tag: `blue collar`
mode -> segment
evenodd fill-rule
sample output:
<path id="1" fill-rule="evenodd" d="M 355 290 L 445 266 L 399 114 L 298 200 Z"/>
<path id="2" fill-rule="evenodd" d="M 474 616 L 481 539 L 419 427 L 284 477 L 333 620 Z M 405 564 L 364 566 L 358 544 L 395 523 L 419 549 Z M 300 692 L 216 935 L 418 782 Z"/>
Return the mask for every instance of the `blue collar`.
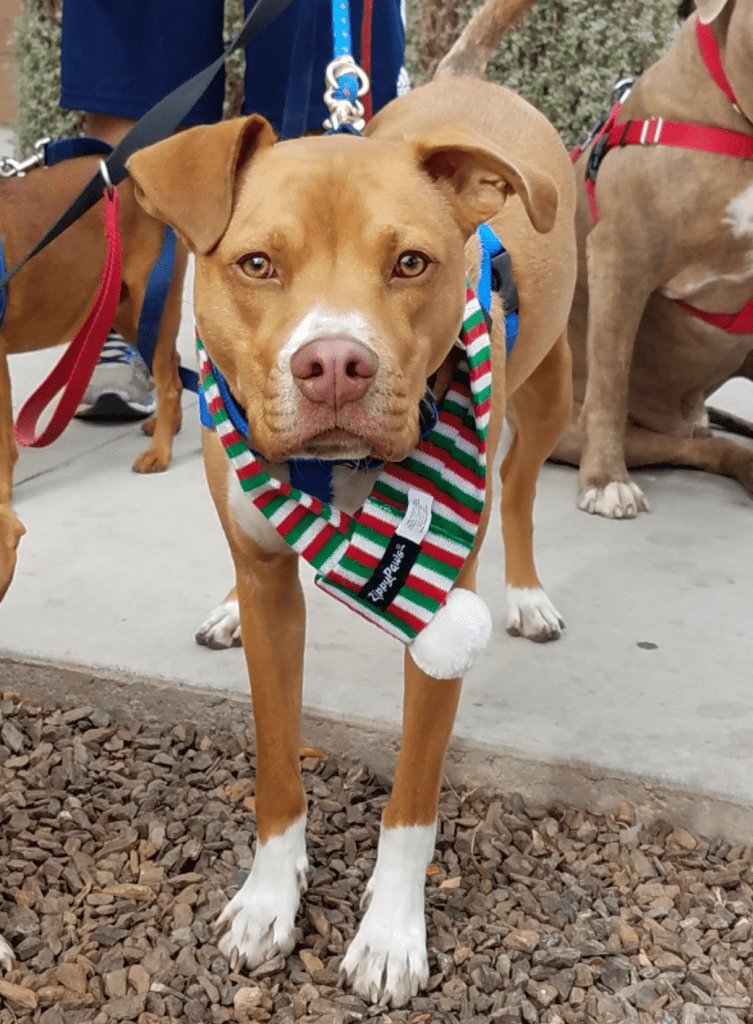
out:
<path id="1" fill-rule="evenodd" d="M 487 223 L 479 227 L 478 232 L 481 248 L 481 260 L 479 281 L 477 291 L 479 301 L 486 314 L 490 314 L 492 291 L 497 291 L 504 296 L 506 339 L 506 355 L 509 360 L 519 329 L 517 294 L 512 277 L 509 255 L 502 243 Z M 510 302 L 510 295 L 515 295 L 514 301 Z"/>

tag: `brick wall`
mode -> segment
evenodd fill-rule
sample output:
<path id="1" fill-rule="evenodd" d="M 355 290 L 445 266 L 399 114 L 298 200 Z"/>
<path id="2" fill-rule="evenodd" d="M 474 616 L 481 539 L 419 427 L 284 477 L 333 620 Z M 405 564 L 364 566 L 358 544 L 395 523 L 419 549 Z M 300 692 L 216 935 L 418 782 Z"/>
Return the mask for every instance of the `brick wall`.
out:
<path id="1" fill-rule="evenodd" d="M 16 80 L 17 64 L 15 56 L 15 21 L 21 13 L 21 0 L 0 0 L 0 125 L 6 125 L 15 118 L 16 110 Z"/>

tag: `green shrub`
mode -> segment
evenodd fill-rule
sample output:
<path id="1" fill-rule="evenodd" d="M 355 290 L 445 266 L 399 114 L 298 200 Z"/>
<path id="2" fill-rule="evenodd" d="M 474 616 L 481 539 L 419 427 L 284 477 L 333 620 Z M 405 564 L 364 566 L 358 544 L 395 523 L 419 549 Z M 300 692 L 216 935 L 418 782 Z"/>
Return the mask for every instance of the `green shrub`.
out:
<path id="1" fill-rule="evenodd" d="M 24 0 L 23 12 L 17 23 L 18 84 L 16 121 L 13 126 L 18 138 L 18 153 L 24 156 L 31 153 L 34 141 L 43 136 L 56 137 L 80 133 L 84 118 L 78 112 L 62 110 L 59 106 L 60 80 L 60 3 L 43 3 L 38 0 Z"/>
<path id="2" fill-rule="evenodd" d="M 488 75 L 519 93 L 546 115 L 559 130 L 568 147 L 577 142 L 608 105 L 614 82 L 623 76 L 636 77 L 665 51 L 671 40 L 676 26 L 677 0 L 539 0 L 528 14 L 523 25 L 510 31 L 500 44 L 490 63 Z M 455 34 L 480 4 L 476 1 L 461 4 L 458 9 L 459 21 Z"/>
<path id="3" fill-rule="evenodd" d="M 667 49 L 675 30 L 677 5 L 674 0 L 544 0 L 530 11 L 526 26 L 512 31 L 502 41 L 491 62 L 488 75 L 518 92 L 547 116 L 559 130 L 568 146 L 577 142 L 609 104 L 612 87 L 620 77 L 637 77 Z"/>

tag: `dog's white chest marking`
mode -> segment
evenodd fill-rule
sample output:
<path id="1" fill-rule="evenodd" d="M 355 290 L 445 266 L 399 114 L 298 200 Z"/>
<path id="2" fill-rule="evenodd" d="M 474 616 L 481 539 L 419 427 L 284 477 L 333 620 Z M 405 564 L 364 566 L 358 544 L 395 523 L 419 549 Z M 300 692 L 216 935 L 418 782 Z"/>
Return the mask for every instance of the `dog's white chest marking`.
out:
<path id="1" fill-rule="evenodd" d="M 750 185 L 742 192 L 731 200 L 727 208 L 724 223 L 729 229 L 735 238 L 748 240 L 749 244 L 747 256 L 738 279 L 743 282 L 749 279 L 753 270 L 753 185 Z"/>
<path id="2" fill-rule="evenodd" d="M 753 184 L 729 201 L 722 219 L 722 228 L 728 230 L 734 239 L 750 241 L 747 254 L 733 269 L 732 265 L 727 272 L 709 268 L 704 271 L 699 270 L 694 274 L 681 274 L 662 289 L 663 294 L 672 299 L 682 299 L 692 303 L 695 296 L 703 289 L 713 285 L 738 285 L 748 283 L 753 273 Z"/>
<path id="3" fill-rule="evenodd" d="M 267 553 L 287 553 L 292 550 L 267 519 L 256 507 L 241 487 L 233 468 L 228 464 L 228 499 L 238 526 Z M 349 464 L 333 465 L 331 478 L 333 497 L 332 504 L 341 511 L 352 514 L 362 505 L 368 496 L 380 471 L 379 469 L 358 469 Z M 289 484 L 289 472 L 286 464 L 265 465 L 270 475 Z"/>
<path id="4" fill-rule="evenodd" d="M 280 953 L 287 956 L 295 945 L 293 936 L 295 917 L 301 894 L 306 890 L 306 873 L 308 866 L 305 844 L 306 817 L 303 815 L 280 835 L 272 837 L 265 843 L 258 843 L 251 870 L 243 886 L 228 904 L 218 920 L 218 926 L 227 928 L 219 943 L 219 948 L 234 965 L 236 960 L 240 971 L 245 963 L 246 969 L 252 969 Z"/>
<path id="5" fill-rule="evenodd" d="M 724 223 L 736 238 L 743 238 L 747 236 L 751 241 L 751 250 L 749 254 L 749 259 L 753 267 L 753 185 L 751 185 L 729 202 L 724 220 Z"/>
<path id="6" fill-rule="evenodd" d="M 429 973 L 426 949 L 425 899 L 426 870 L 432 858 L 435 844 L 436 825 L 412 826 L 381 830 L 377 861 L 363 900 L 370 900 L 368 909 L 343 961 L 341 971 L 362 998 L 375 1002 L 387 1001 L 396 1006 L 404 1005 L 427 982 Z"/>
<path id="7" fill-rule="evenodd" d="M 282 554 L 290 552 L 290 548 L 242 489 L 232 464 L 228 459 L 228 501 L 237 524 L 243 532 L 268 553 Z M 269 475 L 285 483 L 289 483 L 289 473 L 286 464 L 265 465 Z"/>
<path id="8" fill-rule="evenodd" d="M 333 504 L 338 509 L 351 515 L 361 507 L 370 493 L 381 469 L 355 469 L 349 465 L 333 466 L 332 475 Z"/>
<path id="9" fill-rule="evenodd" d="M 238 526 L 267 553 L 288 554 L 292 550 L 267 519 L 256 507 L 241 487 L 232 465 L 228 463 L 228 501 Z M 372 490 L 380 469 L 357 469 L 348 465 L 334 465 L 332 469 L 333 504 L 342 511 L 351 514 L 361 507 Z M 224 602 L 214 609 L 197 631 L 197 642 L 221 650 L 241 643 L 238 600 Z M 266 465 L 270 475 L 289 484 L 289 472 L 286 464 Z"/>

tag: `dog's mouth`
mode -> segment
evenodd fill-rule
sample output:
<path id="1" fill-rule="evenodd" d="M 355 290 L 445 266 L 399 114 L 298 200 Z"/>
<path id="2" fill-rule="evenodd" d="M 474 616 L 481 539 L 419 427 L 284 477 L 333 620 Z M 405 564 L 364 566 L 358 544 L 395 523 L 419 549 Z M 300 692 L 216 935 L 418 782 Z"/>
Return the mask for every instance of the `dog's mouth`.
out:
<path id="1" fill-rule="evenodd" d="M 319 432 L 303 442 L 300 449 L 299 457 L 327 460 L 343 459 L 350 460 L 358 460 L 374 457 L 380 457 L 373 443 L 366 438 L 340 427 L 330 427 Z"/>

